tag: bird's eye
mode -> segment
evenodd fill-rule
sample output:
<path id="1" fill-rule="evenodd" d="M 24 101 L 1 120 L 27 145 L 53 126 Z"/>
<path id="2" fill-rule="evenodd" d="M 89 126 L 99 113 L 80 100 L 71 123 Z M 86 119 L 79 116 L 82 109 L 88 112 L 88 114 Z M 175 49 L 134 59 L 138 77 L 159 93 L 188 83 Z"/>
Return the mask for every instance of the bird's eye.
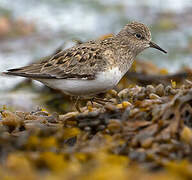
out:
<path id="1" fill-rule="evenodd" d="M 141 39 L 142 37 L 142 35 L 138 33 L 136 33 L 135 36 L 136 38 Z"/>

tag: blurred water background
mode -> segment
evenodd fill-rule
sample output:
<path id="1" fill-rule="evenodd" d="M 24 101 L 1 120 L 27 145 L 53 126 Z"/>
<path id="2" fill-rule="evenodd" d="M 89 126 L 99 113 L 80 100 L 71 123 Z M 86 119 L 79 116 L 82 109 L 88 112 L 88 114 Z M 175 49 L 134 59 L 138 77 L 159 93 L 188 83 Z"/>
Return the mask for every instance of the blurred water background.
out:
<path id="1" fill-rule="evenodd" d="M 97 38 L 105 34 L 112 33 L 116 33 L 126 24 L 131 21 L 139 21 L 148 25 L 152 31 L 153 40 L 169 52 L 166 56 L 158 51 L 148 49 L 137 58 L 143 60 L 150 60 L 160 67 L 167 68 L 169 72 L 174 72 L 183 66 L 192 66 L 192 0 L 116 0 L 28 0 L 0 0 L 0 71 L 25 65 L 33 62 L 42 57 L 50 54 L 56 49 L 64 43 L 66 48 L 74 44 L 73 40 L 78 39 L 84 41 Z M 0 78 L 0 91 L 4 91 L 10 89 L 23 80 L 23 78 L 17 77 L 15 78 Z"/>

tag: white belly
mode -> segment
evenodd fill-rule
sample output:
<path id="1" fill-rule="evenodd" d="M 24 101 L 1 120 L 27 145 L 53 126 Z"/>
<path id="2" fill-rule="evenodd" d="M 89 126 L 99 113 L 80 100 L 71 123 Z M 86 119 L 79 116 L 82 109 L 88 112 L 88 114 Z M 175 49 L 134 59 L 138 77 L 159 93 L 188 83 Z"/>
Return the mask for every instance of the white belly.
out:
<path id="1" fill-rule="evenodd" d="M 66 94 L 78 96 L 87 96 L 96 94 L 107 91 L 117 85 L 117 84 L 120 80 L 124 74 L 124 73 L 120 72 L 118 67 L 116 67 L 106 72 L 103 72 L 97 75 L 96 77 L 97 78 L 93 80 L 81 79 L 43 79 L 37 80 L 52 88 L 61 90 L 63 92 Z"/>

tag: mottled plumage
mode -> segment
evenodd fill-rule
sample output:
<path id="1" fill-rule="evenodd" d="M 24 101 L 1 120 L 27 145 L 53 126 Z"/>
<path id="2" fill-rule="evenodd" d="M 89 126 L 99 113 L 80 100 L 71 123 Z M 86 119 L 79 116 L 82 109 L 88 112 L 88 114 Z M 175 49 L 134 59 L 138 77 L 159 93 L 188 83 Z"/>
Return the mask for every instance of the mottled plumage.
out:
<path id="1" fill-rule="evenodd" d="M 151 34 L 148 28 L 143 24 L 135 22 L 126 25 L 118 34 L 103 40 L 99 40 L 91 41 L 85 43 L 79 44 L 71 48 L 64 50 L 60 51 L 52 56 L 48 59 L 44 61 L 27 66 L 15 69 L 9 70 L 4 74 L 21 76 L 31 78 L 39 81 L 52 88 L 58 89 L 62 91 L 67 94 L 78 96 L 84 96 L 93 95 L 105 91 L 114 87 L 128 70 L 137 54 L 138 54 L 145 49 L 151 47 L 158 49 L 164 52 L 166 52 L 158 46 L 151 42 Z"/>

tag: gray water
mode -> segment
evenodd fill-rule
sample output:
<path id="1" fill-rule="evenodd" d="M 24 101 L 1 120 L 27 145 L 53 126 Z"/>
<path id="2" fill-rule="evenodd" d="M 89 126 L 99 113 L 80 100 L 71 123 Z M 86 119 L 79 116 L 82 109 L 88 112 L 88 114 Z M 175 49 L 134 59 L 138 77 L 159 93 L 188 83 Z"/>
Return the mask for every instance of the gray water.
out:
<path id="1" fill-rule="evenodd" d="M 0 71 L 3 71 L 7 69 L 19 67 L 29 64 L 42 57 L 50 54 L 61 45 L 65 42 L 65 47 L 70 47 L 73 43 L 73 39 L 79 39 L 85 41 L 97 38 L 108 33 L 116 33 L 127 23 L 133 20 L 142 22 L 149 25 L 152 31 L 153 40 L 158 44 L 169 52 L 167 56 L 155 50 L 147 50 L 139 56 L 139 59 L 152 61 L 160 67 L 167 68 L 169 72 L 175 72 L 183 66 L 192 66 L 192 50 L 188 50 L 189 43 L 192 38 L 192 0 L 144 0 L 127 0 L 110 0 L 106 1 L 100 0 L 18 0 L 0 0 L 0 15 L 5 11 L 9 13 L 13 19 L 21 19 L 34 24 L 36 28 L 36 32 L 29 36 L 20 36 L 13 38 L 7 38 L 0 40 Z M 13 78 L 8 78 L 4 77 L 0 79 L 0 91 L 10 89 L 23 80 L 24 79 L 19 77 Z M 166 21 L 166 14 L 173 16 L 170 21 L 178 26 L 170 29 L 162 28 L 162 21 L 159 29 L 158 22 L 164 14 Z"/>

